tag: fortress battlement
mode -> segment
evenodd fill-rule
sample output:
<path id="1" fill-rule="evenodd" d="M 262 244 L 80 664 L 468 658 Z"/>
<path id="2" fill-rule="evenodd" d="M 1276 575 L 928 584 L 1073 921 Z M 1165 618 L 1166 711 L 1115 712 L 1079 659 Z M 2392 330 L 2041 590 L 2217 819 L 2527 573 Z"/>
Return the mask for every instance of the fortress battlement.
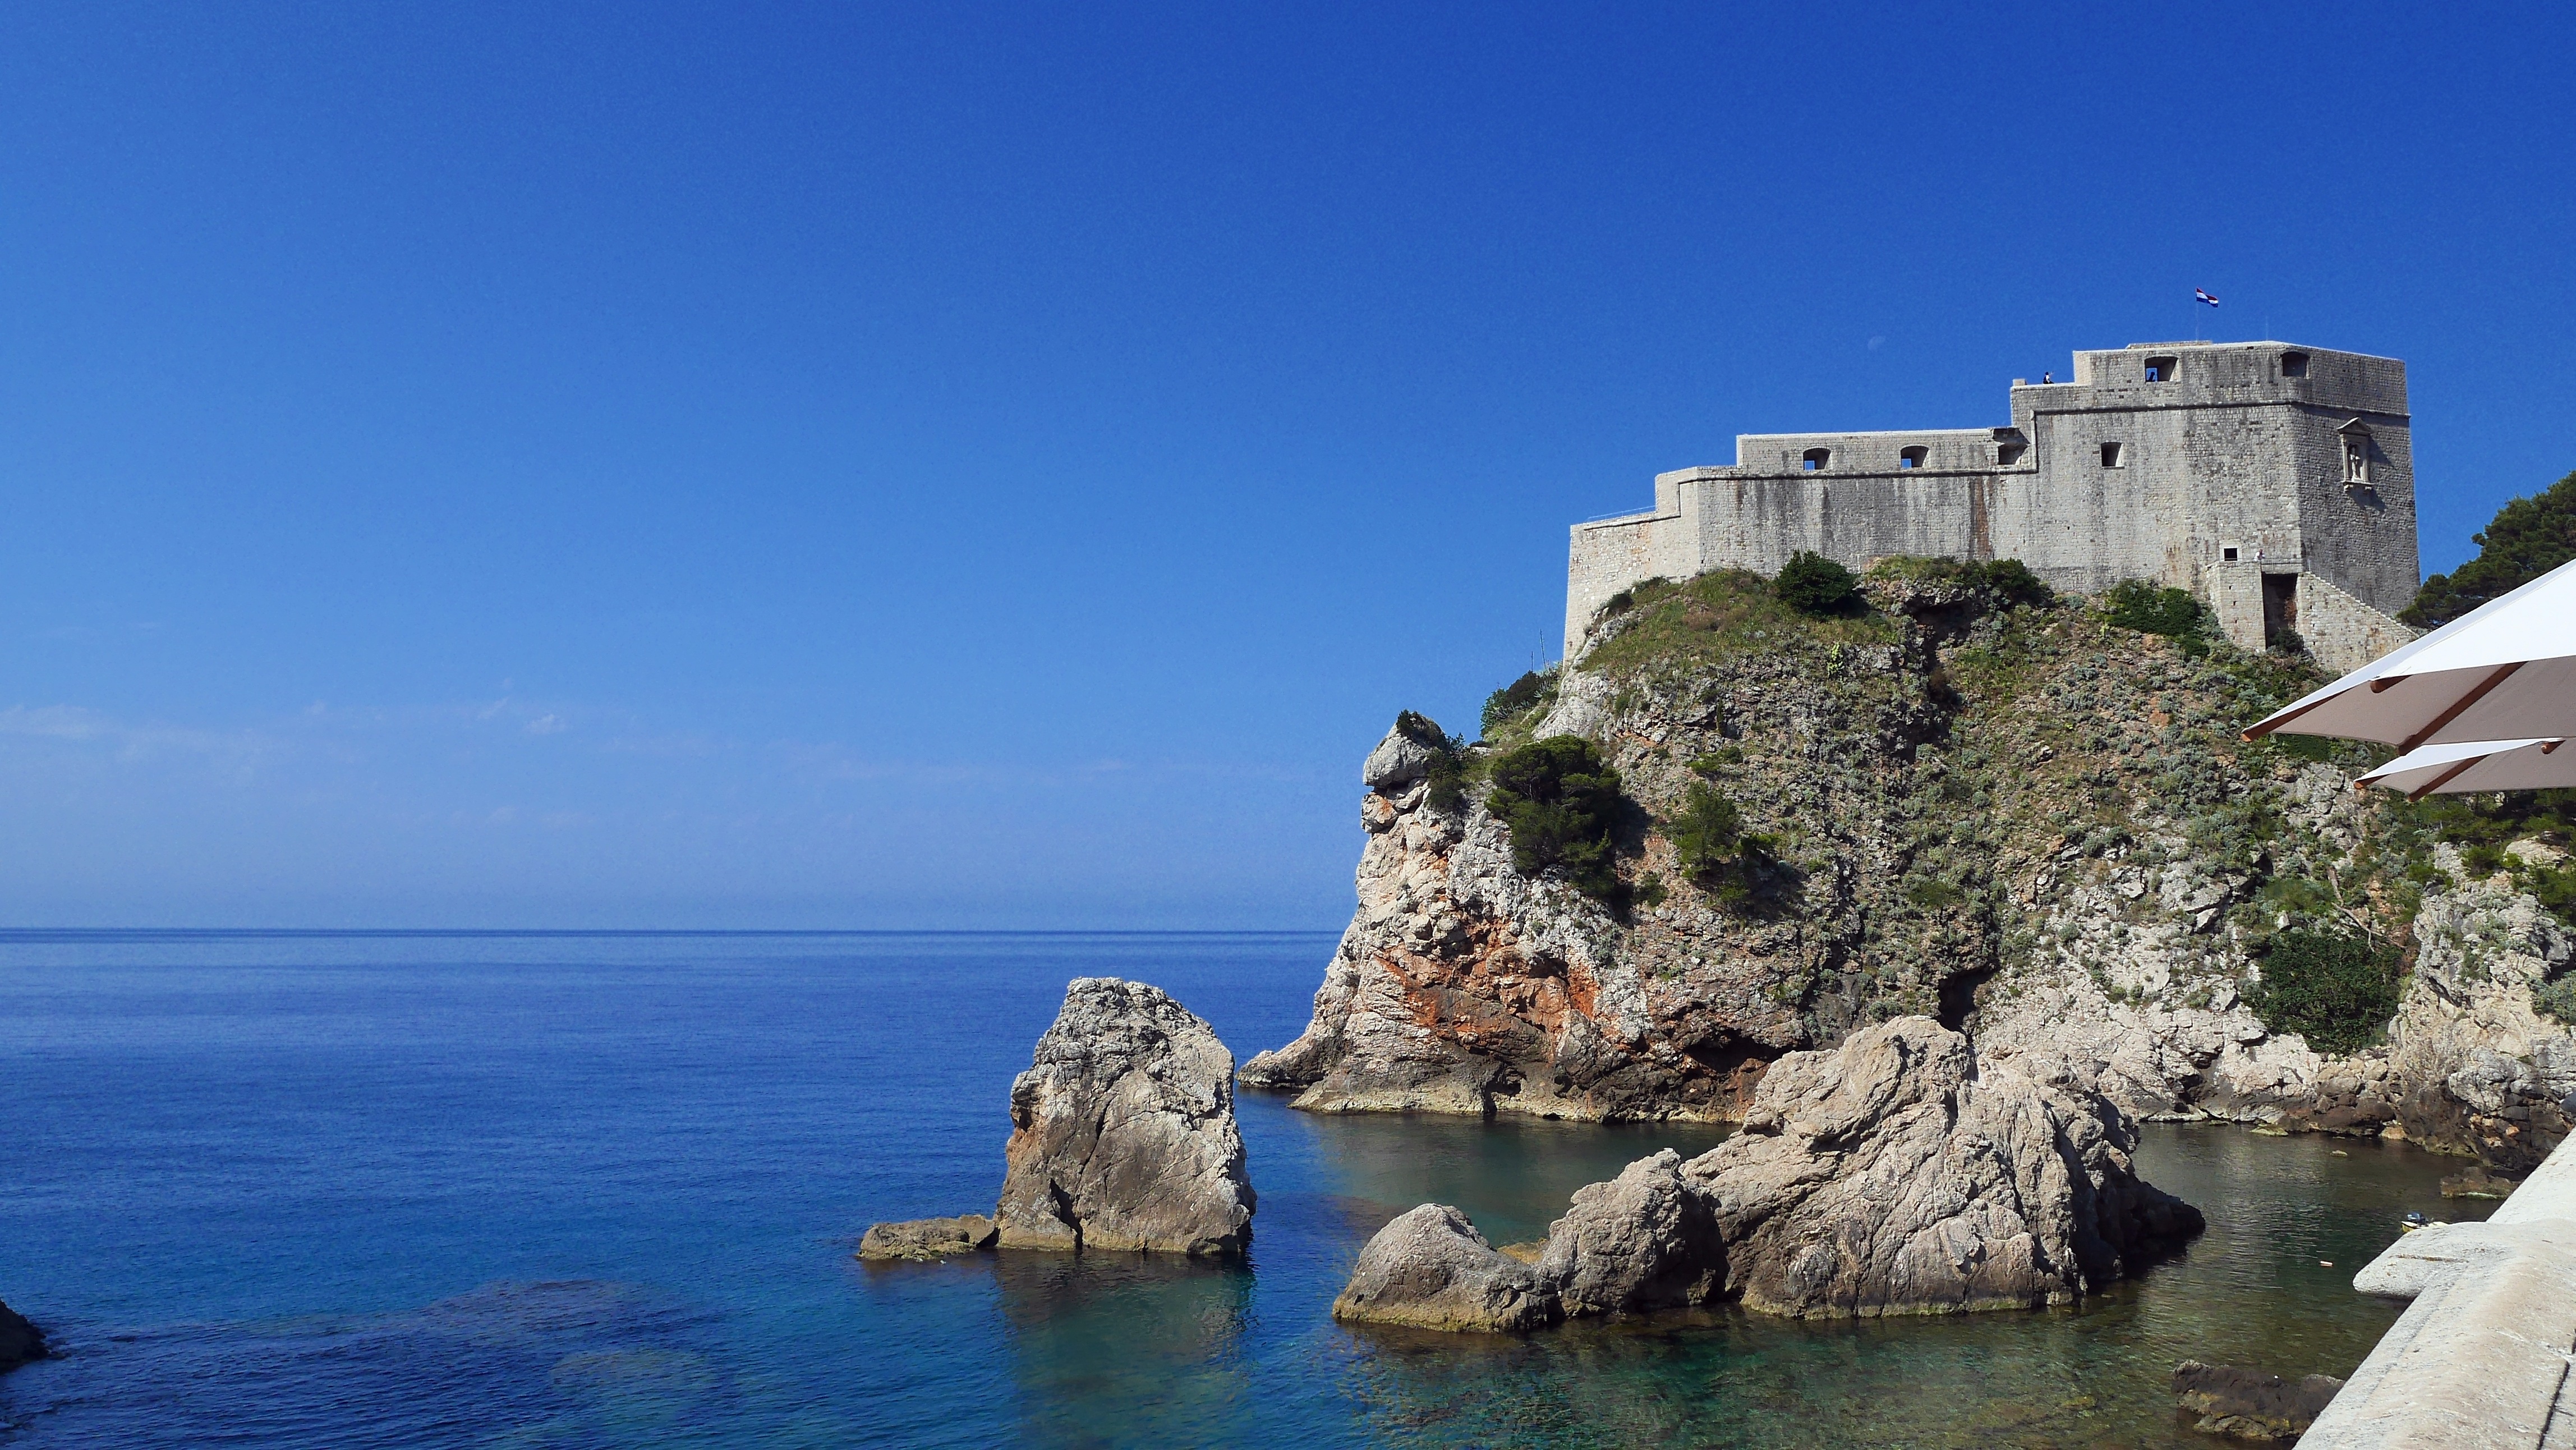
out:
<path id="1" fill-rule="evenodd" d="M 2211 605 L 2232 641 L 2257 649 L 2297 631 L 2329 667 L 2373 658 L 2412 634 L 2393 620 L 2420 583 L 2404 363 L 2398 360 L 2269 341 L 2241 343 L 2148 343 L 2075 353 L 2069 381 L 2012 382 L 2006 425 L 1965 429 L 1738 435 L 1734 464 L 1679 469 L 1656 475 L 1652 510 L 1575 525 L 1571 540 L 1565 646 L 1573 653 L 1604 602 L 1634 583 L 1734 566 L 1772 574 L 1798 551 L 1814 551 L 1857 569 L 1886 555 L 2019 559 L 2057 589 L 2088 593 L 2133 576 L 2189 589 Z"/>

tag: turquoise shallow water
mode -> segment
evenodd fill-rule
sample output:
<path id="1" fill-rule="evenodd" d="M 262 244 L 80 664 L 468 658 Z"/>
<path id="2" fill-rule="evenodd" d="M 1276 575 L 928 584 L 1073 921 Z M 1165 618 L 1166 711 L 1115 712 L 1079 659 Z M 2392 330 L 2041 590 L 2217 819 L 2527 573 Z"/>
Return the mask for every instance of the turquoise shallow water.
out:
<path id="1" fill-rule="evenodd" d="M 2179 1261 L 2084 1311 L 1815 1327 L 1728 1313 L 1493 1340 L 1341 1330 L 1324 1313 L 1361 1241 L 1388 1216 L 1427 1198 L 1460 1203 L 1498 1242 L 1539 1236 L 1573 1189 L 1656 1147 L 1703 1148 L 1712 1130 L 1306 1116 L 1251 1094 L 1242 1115 L 1261 1204 L 1249 1269 L 1022 1254 L 941 1266 L 860 1267 L 849 1256 L 866 1222 L 988 1206 L 998 1185 L 1007 1086 L 1073 975 L 1119 974 L 1158 982 L 1208 1018 L 1241 1056 L 1298 1030 L 1331 936 L 545 936 L 0 934 L 0 1094 L 11 1130 L 0 1196 L 0 1295 L 48 1327 L 64 1354 L 0 1379 L 0 1439 L 14 1446 L 1603 1445 L 2209 1445 L 2172 1412 L 2163 1377 L 2184 1356 L 2344 1373 L 2394 1316 L 2348 1286 L 2408 1208 L 2461 1217 L 2436 1191 L 2443 1161 L 2407 1148 L 2152 1127 L 2141 1158 L 2154 1180 L 2204 1207 L 2214 1229 Z"/>

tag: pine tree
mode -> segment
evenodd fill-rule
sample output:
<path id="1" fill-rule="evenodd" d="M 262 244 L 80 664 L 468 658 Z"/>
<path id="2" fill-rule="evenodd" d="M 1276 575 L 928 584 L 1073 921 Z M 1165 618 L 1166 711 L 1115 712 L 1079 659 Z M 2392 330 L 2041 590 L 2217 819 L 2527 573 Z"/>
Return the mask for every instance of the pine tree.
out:
<path id="1" fill-rule="evenodd" d="M 2406 624 L 2427 629 L 2445 624 L 2576 558 L 2576 472 L 2536 496 L 2513 499 L 2497 514 L 2485 530 L 2471 538 L 2482 552 L 2449 575 L 2435 575 L 2425 581 L 2412 604 L 2397 617 Z"/>

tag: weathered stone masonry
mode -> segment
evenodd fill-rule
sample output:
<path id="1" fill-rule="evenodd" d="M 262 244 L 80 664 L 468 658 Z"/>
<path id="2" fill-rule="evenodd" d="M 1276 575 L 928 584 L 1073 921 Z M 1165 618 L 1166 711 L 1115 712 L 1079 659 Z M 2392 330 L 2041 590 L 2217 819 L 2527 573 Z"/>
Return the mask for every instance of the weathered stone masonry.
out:
<path id="1" fill-rule="evenodd" d="M 1656 476 L 1654 510 L 1572 528 L 1565 647 L 1574 653 L 1596 613 L 1616 592 L 1654 576 L 1681 578 L 1728 566 L 1775 573 L 1795 551 L 1811 550 L 1856 568 L 1885 555 L 2020 559 L 2056 588 L 2089 593 L 2128 577 L 2188 588 L 2210 604 L 2232 641 L 2257 649 L 2295 629 L 2329 669 L 2351 669 L 2412 636 L 2392 619 L 2420 584 L 2404 363 L 2393 359 L 2262 342 L 2134 344 L 2124 349 L 2076 352 L 2071 382 L 2013 383 L 2009 426 L 1976 429 L 1739 436 L 1734 466 L 1686 468 Z"/>

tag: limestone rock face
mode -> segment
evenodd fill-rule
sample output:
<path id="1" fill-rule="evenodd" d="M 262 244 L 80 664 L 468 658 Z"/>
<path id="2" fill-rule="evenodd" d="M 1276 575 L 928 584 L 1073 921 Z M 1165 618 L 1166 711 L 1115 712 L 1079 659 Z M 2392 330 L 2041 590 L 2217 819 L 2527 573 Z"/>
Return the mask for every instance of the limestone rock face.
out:
<path id="1" fill-rule="evenodd" d="M 1808 1041 L 1800 1014 L 1764 991 L 1778 963 L 1725 953 L 1685 971 L 1664 971 L 1657 956 L 1619 949 L 1622 927 L 1605 907 L 1554 877 L 1530 878 L 1514 869 L 1508 830 L 1478 805 L 1452 813 L 1432 807 L 1417 783 L 1371 791 L 1361 809 L 1368 836 L 1357 875 L 1358 909 L 1326 969 L 1309 1028 L 1291 1044 L 1256 1056 L 1242 1069 L 1245 1085 L 1298 1090 L 1297 1107 L 1315 1111 L 1505 1112 L 1582 1120 L 1733 1120 L 1767 1059 Z M 1796 955 L 1795 928 L 1770 930 L 1768 950 Z"/>
<path id="2" fill-rule="evenodd" d="M 1926 1018 L 1901 1018 L 1857 1032 L 1837 1051 L 1792 1054 L 1775 1064 L 1758 1091 L 1743 1133 L 1692 1161 L 1684 1171 L 1709 1196 L 1726 1243 L 1727 1287 L 1757 1311 L 1805 1317 L 1953 1312 L 2070 1302 L 2138 1271 L 2203 1228 L 2199 1212 L 2139 1180 L 2130 1161 L 2135 1131 L 2116 1107 L 2060 1076 L 2044 1082 L 2009 1064 L 1978 1064 L 1965 1038 Z"/>
<path id="3" fill-rule="evenodd" d="M 1396 1324 L 1441 1330 L 1516 1331 L 1545 1326 L 1562 1317 L 1556 1298 L 1531 1266 L 1497 1251 L 1460 1211 L 1443 1205 L 1423 1204 L 1389 1222 L 1364 1247 L 1350 1281 L 1331 1307 L 1335 1319 Z"/>
<path id="4" fill-rule="evenodd" d="M 1397 791 L 1424 778 L 1434 757 L 1430 748 L 1406 735 L 1400 728 L 1392 728 L 1363 762 L 1362 782 L 1375 791 Z"/>
<path id="5" fill-rule="evenodd" d="M 1033 1066 L 1013 1082 L 1006 1179 L 996 1214 L 1000 1248 L 1156 1250 L 1201 1255 L 1239 1255 L 1249 1244 L 1255 1202 L 1232 1098 L 1233 1058 L 1206 1023 L 1153 986 L 1107 978 L 1073 980 L 1059 1015 L 1035 1047 Z"/>
<path id="6" fill-rule="evenodd" d="M 29 1321 L 9 1308 L 5 1303 L 0 1303 L 0 1374 L 25 1363 L 47 1357 L 48 1351 L 40 1331 Z"/>
<path id="7" fill-rule="evenodd" d="M 996 1237 L 995 1221 L 980 1214 L 875 1224 L 864 1233 L 857 1257 L 864 1260 L 903 1260 L 932 1261 L 992 1248 Z"/>
<path id="8" fill-rule="evenodd" d="M 1726 1251 L 1710 1201 L 1683 1177 L 1681 1155 L 1669 1149 L 1630 1164 L 1616 1179 L 1577 1190 L 1568 1213 L 1551 1225 L 1547 1246 L 1537 1265 L 1540 1278 L 1553 1288 L 1568 1316 L 1636 1312 L 1704 1304 L 1716 1298 L 1725 1285 Z"/>

